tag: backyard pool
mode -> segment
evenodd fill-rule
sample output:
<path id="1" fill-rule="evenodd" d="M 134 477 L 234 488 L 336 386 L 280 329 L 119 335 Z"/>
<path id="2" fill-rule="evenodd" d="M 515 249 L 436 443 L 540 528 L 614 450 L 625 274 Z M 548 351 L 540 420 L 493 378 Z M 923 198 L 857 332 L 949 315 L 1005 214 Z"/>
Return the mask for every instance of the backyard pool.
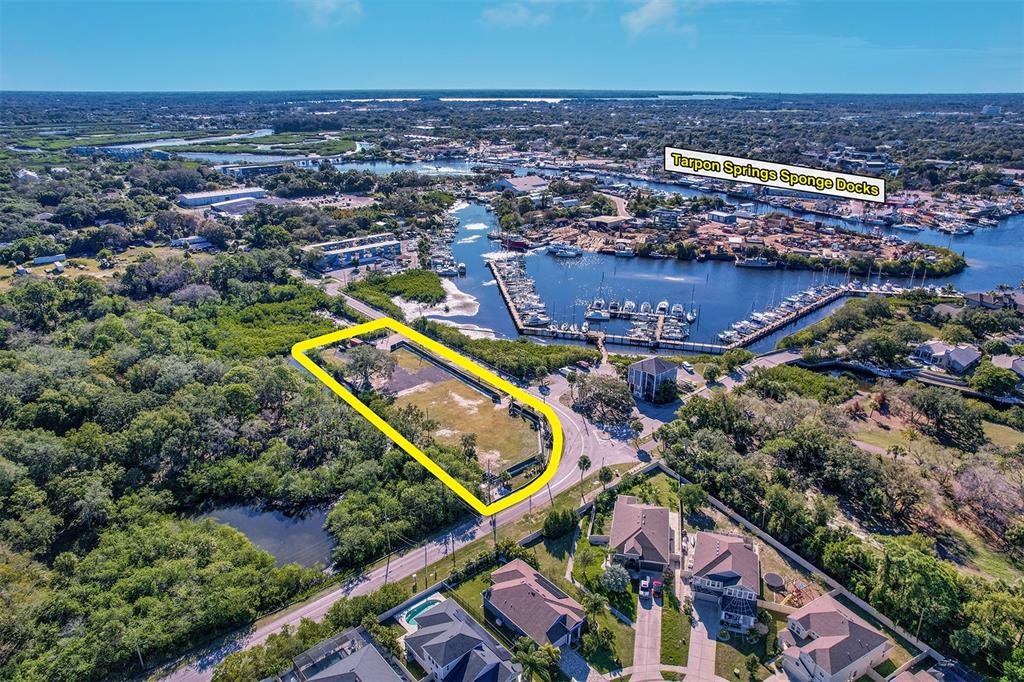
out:
<path id="1" fill-rule="evenodd" d="M 416 604 L 403 613 L 401 620 L 404 624 L 411 627 L 414 631 L 416 627 L 416 617 L 427 611 L 443 601 L 443 598 L 429 598 Z"/>

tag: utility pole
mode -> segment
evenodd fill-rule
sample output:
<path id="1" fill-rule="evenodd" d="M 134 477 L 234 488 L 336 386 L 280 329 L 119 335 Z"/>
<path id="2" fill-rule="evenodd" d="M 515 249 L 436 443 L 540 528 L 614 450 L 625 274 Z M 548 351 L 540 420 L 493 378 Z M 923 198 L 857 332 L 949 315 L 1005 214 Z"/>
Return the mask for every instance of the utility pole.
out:
<path id="1" fill-rule="evenodd" d="M 388 552 L 386 560 L 385 585 L 388 581 L 391 553 L 391 546 L 388 526 L 389 520 L 385 513 L 384 518 L 385 523 L 384 530 L 386 538 L 387 548 Z"/>

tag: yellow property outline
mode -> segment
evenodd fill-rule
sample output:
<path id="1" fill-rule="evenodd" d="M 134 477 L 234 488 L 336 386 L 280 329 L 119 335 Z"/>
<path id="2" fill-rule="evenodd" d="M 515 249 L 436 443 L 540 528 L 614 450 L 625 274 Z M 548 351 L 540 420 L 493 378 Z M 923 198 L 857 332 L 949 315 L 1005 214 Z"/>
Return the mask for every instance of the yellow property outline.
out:
<path id="1" fill-rule="evenodd" d="M 541 490 L 553 477 L 559 465 L 563 447 L 563 431 L 557 416 L 547 404 L 449 348 L 390 318 L 383 318 L 296 343 L 291 350 L 292 357 L 301 365 L 432 473 L 481 515 L 492 515 L 530 497 Z M 552 449 L 546 468 L 539 477 L 526 486 L 489 504 L 482 502 L 464 486 L 332 377 L 326 371 L 305 355 L 306 351 L 384 328 L 391 329 L 482 379 L 536 410 L 548 420 L 552 431 Z"/>

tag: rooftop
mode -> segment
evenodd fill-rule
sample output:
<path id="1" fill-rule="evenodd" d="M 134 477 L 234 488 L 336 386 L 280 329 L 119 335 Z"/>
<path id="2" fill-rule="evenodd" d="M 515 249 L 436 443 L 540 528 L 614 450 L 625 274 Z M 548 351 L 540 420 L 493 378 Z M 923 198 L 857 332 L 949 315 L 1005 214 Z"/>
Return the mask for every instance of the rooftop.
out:
<path id="1" fill-rule="evenodd" d="M 492 573 L 492 586 L 487 593 L 490 603 L 529 637 L 540 644 L 555 643 L 585 618 L 585 611 L 580 604 L 565 594 L 523 560 L 516 559 Z"/>
<path id="2" fill-rule="evenodd" d="M 791 644 L 811 658 L 816 665 L 831 675 L 842 670 L 888 641 L 886 637 L 850 611 L 830 595 L 822 595 L 788 616 L 788 620 L 798 622 L 809 636 L 805 638 L 797 638 L 789 628 L 783 633 L 791 638 Z"/>
<path id="3" fill-rule="evenodd" d="M 760 593 L 760 568 L 759 557 L 748 544 L 748 539 L 736 536 L 707 532 L 698 532 L 695 539 L 693 569 L 693 576 L 717 580 L 729 587 L 744 587 L 756 594 Z"/>
<path id="4" fill-rule="evenodd" d="M 635 496 L 619 495 L 614 506 L 610 542 L 610 546 L 616 553 L 638 555 L 645 561 L 668 563 L 671 557 L 671 532 L 669 520 L 669 510 L 663 507 L 639 503 Z"/>

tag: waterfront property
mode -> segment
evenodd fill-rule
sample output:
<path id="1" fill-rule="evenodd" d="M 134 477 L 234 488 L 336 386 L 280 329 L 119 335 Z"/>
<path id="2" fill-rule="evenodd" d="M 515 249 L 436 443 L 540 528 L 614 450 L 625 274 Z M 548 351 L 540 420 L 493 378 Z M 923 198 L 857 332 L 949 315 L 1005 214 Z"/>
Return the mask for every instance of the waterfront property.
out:
<path id="1" fill-rule="evenodd" d="M 673 535 L 670 524 L 669 510 L 663 507 L 640 503 L 635 496 L 621 495 L 617 498 L 613 511 L 612 524 L 609 545 L 612 552 L 612 560 L 634 570 L 666 571 L 672 561 L 673 547 Z"/>
<path id="2" fill-rule="evenodd" d="M 514 176 L 497 180 L 490 187 L 491 190 L 501 192 L 509 190 L 517 194 L 531 194 L 537 192 L 542 192 L 547 189 L 549 182 L 547 179 L 537 175 L 526 175 L 524 176 Z"/>
<path id="3" fill-rule="evenodd" d="M 662 358 L 656 356 L 629 364 L 627 371 L 627 380 L 630 390 L 636 398 L 652 401 L 665 384 L 676 384 L 678 369 L 676 365 Z"/>
<path id="4" fill-rule="evenodd" d="M 415 622 L 417 630 L 405 636 L 404 644 L 407 655 L 413 659 L 438 682 L 511 682 L 520 678 L 520 674 L 509 652 L 488 633 L 453 600 L 446 600 L 418 616 Z"/>
<path id="5" fill-rule="evenodd" d="M 893 646 L 889 639 L 841 604 L 832 595 L 823 595 L 788 615 L 786 628 L 779 632 L 778 639 L 783 652 L 781 658 L 784 670 L 794 679 L 800 682 L 845 682 L 859 679 L 888 658 L 889 651 Z"/>
<path id="6" fill-rule="evenodd" d="M 927 364 L 937 366 L 956 374 L 963 374 L 976 365 L 982 359 L 982 353 L 977 347 L 971 344 L 950 344 L 934 339 L 918 346 L 912 354 L 915 358 Z"/>
<path id="7" fill-rule="evenodd" d="M 335 241 L 312 244 L 302 247 L 303 252 L 313 252 L 321 254 L 318 263 L 318 269 L 325 271 L 345 267 L 373 263 L 383 258 L 395 260 L 402 254 L 402 244 L 392 233 L 387 232 Z"/>
<path id="8" fill-rule="evenodd" d="M 263 198 L 267 196 L 267 191 L 259 187 L 248 187 L 179 194 L 178 199 L 179 206 L 190 208 L 206 206 L 236 199 L 249 198 Z"/>
<path id="9" fill-rule="evenodd" d="M 690 568 L 693 592 L 696 599 L 715 602 L 719 605 L 721 622 L 728 629 L 744 633 L 750 630 L 756 623 L 757 602 L 761 586 L 760 561 L 752 540 L 748 537 L 698 531 L 695 536 Z"/>
<path id="10" fill-rule="evenodd" d="M 483 592 L 484 615 L 498 626 L 512 631 L 518 636 L 525 636 L 540 644 L 550 644 L 560 647 L 571 646 L 579 642 L 586 618 L 584 608 L 520 558 L 516 559 L 491 574 L 492 585 Z"/>

